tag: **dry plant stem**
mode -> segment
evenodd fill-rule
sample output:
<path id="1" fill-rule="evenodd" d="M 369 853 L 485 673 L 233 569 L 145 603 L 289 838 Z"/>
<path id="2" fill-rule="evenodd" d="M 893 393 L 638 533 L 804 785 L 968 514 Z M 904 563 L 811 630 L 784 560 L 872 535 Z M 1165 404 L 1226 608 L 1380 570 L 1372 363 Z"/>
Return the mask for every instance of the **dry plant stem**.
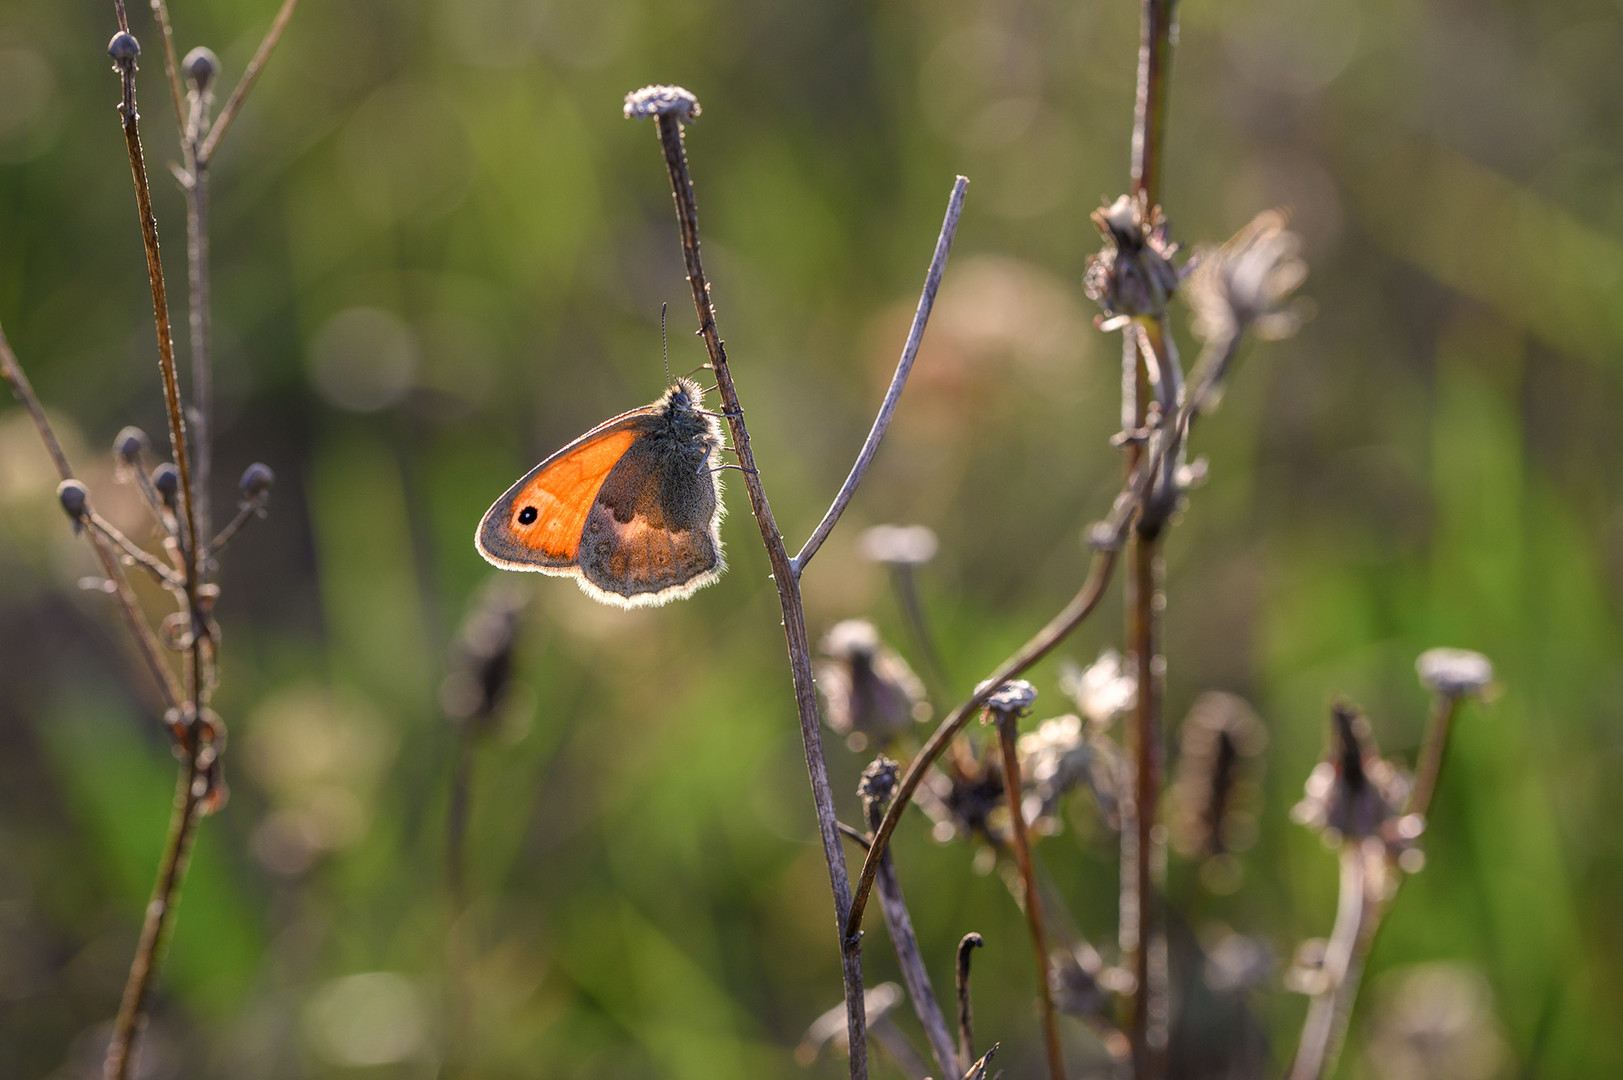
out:
<path id="1" fill-rule="evenodd" d="M 124 1080 L 130 1071 L 150 989 L 175 896 L 186 871 L 188 849 L 198 814 L 200 726 L 208 677 L 204 669 L 209 660 L 208 621 L 199 606 L 199 553 L 197 522 L 194 513 L 194 487 L 178 385 L 168 305 L 147 173 L 140 139 L 135 94 L 135 64 L 133 58 L 120 63 L 122 98 L 119 109 L 131 167 L 151 290 L 169 432 L 180 482 L 180 512 L 183 536 L 182 552 L 185 600 L 190 622 L 187 681 L 181 719 L 189 726 L 181 745 L 183 764 L 170 832 L 129 975 L 104 1066 L 106 1080 Z M 121 1 L 115 1 L 121 27 L 128 27 Z"/>
<path id="2" fill-rule="evenodd" d="M 969 181 L 960 174 L 955 182 L 923 289 L 907 339 L 891 382 L 868 435 L 845 481 L 828 510 L 799 553 L 791 562 L 797 579 L 828 536 L 848 505 L 876 453 L 890 423 L 912 368 L 929 319 L 956 231 Z"/>
<path id="3" fill-rule="evenodd" d="M 1064 1080 L 1066 1074 L 1049 985 L 1048 949 L 1041 902 L 1036 883 L 1025 820 L 1020 803 L 1021 779 L 1017 751 L 1017 718 L 1013 712 L 1000 712 L 995 717 L 998 734 L 1009 814 L 1011 838 L 1022 883 L 1022 906 L 1025 910 L 1037 966 L 1038 996 L 1051 1080 Z"/>
<path id="4" fill-rule="evenodd" d="M 972 1013 L 970 997 L 970 976 L 971 958 L 973 950 L 985 944 L 980 934 L 974 932 L 964 935 L 959 944 L 956 956 L 956 987 L 958 1010 L 959 1055 L 966 1069 L 974 1062 Z"/>
<path id="5" fill-rule="evenodd" d="M 162 649 L 144 616 L 123 572 L 118 557 L 99 533 L 93 528 L 90 532 L 90 542 L 108 581 L 112 582 L 120 610 L 148 669 L 152 673 L 165 709 L 177 709 L 181 700 L 181 692 L 172 673 L 163 658 Z M 74 475 L 60 444 L 24 372 L 2 330 L 0 330 L 0 375 L 22 402 L 63 480 L 72 479 Z"/>
<path id="6" fill-rule="evenodd" d="M 804 750 L 834 902 L 837 929 L 846 926 L 851 896 L 823 750 L 809 642 L 797 579 L 756 469 L 742 410 L 716 324 L 708 284 L 701 264 L 695 199 L 683 143 L 681 119 L 667 111 L 654 118 L 673 190 L 684 258 L 703 338 L 709 355 L 750 503 L 767 553 L 781 607 Z M 866 1017 L 859 938 L 843 933 L 839 941 L 846 1006 L 851 1078 L 861 1080 L 867 1077 Z"/>
<path id="7" fill-rule="evenodd" d="M 211 127 L 196 156 L 206 167 L 212 160 L 219 142 L 239 111 L 246 96 L 252 89 L 270 56 L 277 45 L 297 5 L 298 0 L 284 0 L 283 4 L 252 59 Z"/>
<path id="8" fill-rule="evenodd" d="M 1454 716 L 1460 699 L 1451 695 L 1437 694 L 1435 698 L 1414 782 L 1405 811 L 1426 818 L 1442 771 L 1447 745 L 1451 734 Z"/>
<path id="9" fill-rule="evenodd" d="M 198 156 L 198 141 L 207 122 L 207 93 L 196 93 L 193 99 L 183 138 L 188 162 L 183 188 L 187 210 L 188 251 L 189 323 L 192 370 L 192 409 L 189 416 L 193 424 L 197 482 L 195 501 L 198 533 L 205 538 L 212 534 L 211 494 L 212 450 L 211 440 L 212 390 L 209 240 L 208 236 L 209 182 L 208 162 Z M 199 573 L 206 582 L 209 573 L 208 550 L 199 561 Z"/>
<path id="10" fill-rule="evenodd" d="M 165 69 L 176 115 L 177 125 L 184 131 L 186 123 L 185 93 L 182 86 L 172 28 L 165 0 L 151 0 L 151 7 L 161 32 L 164 52 Z"/>
<path id="11" fill-rule="evenodd" d="M 1095 553 L 1088 577 L 1072 601 L 1020 649 L 997 668 L 977 692 L 948 715 L 910 763 L 875 834 L 854 895 L 845 928 L 848 939 L 860 932 L 863 913 L 879 864 L 900 817 L 928 771 L 962 728 L 984 707 L 989 697 L 1005 682 L 1022 674 L 1056 647 L 1094 611 L 1103 595 L 1118 556 L 1113 546 Z"/>
<path id="12" fill-rule="evenodd" d="M 1327 1075 L 1334 1062 L 1357 993 L 1364 960 L 1380 922 L 1381 904 L 1369 895 L 1368 860 L 1385 857 L 1379 850 L 1366 850 L 1364 844 L 1379 845 L 1379 840 L 1358 841 L 1350 838 L 1344 841 L 1340 852 L 1341 872 L 1336 922 L 1326 949 L 1323 972 L 1328 985 L 1311 1001 L 1289 1080 L 1314 1080 Z"/>
<path id="13" fill-rule="evenodd" d="M 960 1076 L 972 1064 L 970 1059 L 959 1060 L 949 1031 L 929 979 L 893 861 L 887 852 L 881 860 L 876 879 L 882 910 L 907 992 L 942 1075 L 948 1077 Z M 876 829 L 882 816 L 881 806 L 876 802 L 870 806 L 868 826 Z"/>
<path id="14" fill-rule="evenodd" d="M 1336 1060 L 1360 986 L 1365 961 L 1406 876 L 1399 871 L 1387 896 L 1373 896 L 1367 877 L 1373 860 L 1387 857 L 1374 840 L 1364 841 L 1368 849 L 1349 839 L 1343 843 L 1341 855 L 1341 885 L 1335 924 L 1327 949 L 1323 968 L 1327 987 L 1311 1001 L 1289 1080 L 1314 1080 L 1330 1074 Z M 1405 812 L 1427 817 L 1459 704 L 1457 696 L 1437 695 L 1434 701 L 1416 781 Z"/>
<path id="15" fill-rule="evenodd" d="M 1159 527 L 1151 531 L 1135 530 L 1128 554 L 1129 567 L 1124 595 L 1128 631 L 1127 652 L 1135 658 L 1139 689 L 1129 756 L 1134 768 L 1133 798 L 1122 802 L 1123 861 L 1119 935 L 1124 965 L 1134 972 L 1136 982 L 1126 1018 L 1135 1080 L 1157 1080 L 1164 1072 L 1167 1003 L 1164 966 L 1154 962 L 1163 936 L 1154 879 L 1158 856 L 1156 821 L 1159 788 L 1160 662 L 1157 652 L 1159 609 Z M 1132 190 L 1152 207 L 1158 203 L 1166 111 L 1167 83 L 1176 0 L 1142 0 L 1141 33 L 1131 161 Z M 1133 431 L 1143 427 L 1149 392 L 1146 366 L 1142 366 L 1132 333 L 1123 342 L 1123 417 Z M 1127 469 L 1132 472 L 1144 454 L 1141 445 L 1129 450 Z"/>
<path id="16" fill-rule="evenodd" d="M 185 874 L 198 814 L 199 775 L 195 755 L 188 753 L 180 774 L 168 839 L 160 865 L 160 873 L 148 905 L 137 949 L 124 992 L 104 1066 L 104 1080 L 124 1080 L 132 1074 L 139 1033 L 144 1024 L 148 996 L 169 924 L 168 917 Z"/>

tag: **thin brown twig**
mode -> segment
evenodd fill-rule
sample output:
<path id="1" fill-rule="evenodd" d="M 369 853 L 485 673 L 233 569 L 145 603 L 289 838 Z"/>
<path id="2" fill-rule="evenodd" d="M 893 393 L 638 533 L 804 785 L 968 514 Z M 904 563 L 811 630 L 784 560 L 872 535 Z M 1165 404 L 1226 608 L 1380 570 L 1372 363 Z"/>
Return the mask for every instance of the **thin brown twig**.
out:
<path id="1" fill-rule="evenodd" d="M 121 550 L 124 556 L 153 575 L 157 582 L 167 588 L 183 589 L 183 580 L 171 567 L 135 544 L 112 524 L 93 511 L 86 510 L 88 525 Z"/>
<path id="2" fill-rule="evenodd" d="M 1041 902 L 1036 883 L 1025 820 L 1021 804 L 1021 777 L 1016 746 L 1018 719 L 1016 710 L 992 710 L 998 734 L 1012 844 L 1022 884 L 1021 905 L 1024 909 L 1037 965 L 1039 1007 L 1051 1080 L 1064 1080 L 1066 1073 L 1050 990 L 1048 949 Z"/>
<path id="3" fill-rule="evenodd" d="M 683 122 L 698 116 L 698 100 L 680 88 L 652 88 L 627 97 L 627 116 L 653 116 L 672 186 L 683 254 L 702 335 L 708 351 L 752 509 L 771 566 L 781 608 L 805 756 L 834 903 L 837 927 L 845 926 L 852 899 L 823 752 L 809 641 L 797 580 L 755 465 L 741 406 L 715 320 L 709 285 L 701 263 L 695 196 L 683 144 Z M 846 1007 L 851 1080 L 865 1080 L 867 1073 L 866 1023 L 859 939 L 843 935 L 839 943 Z"/>
<path id="4" fill-rule="evenodd" d="M 831 505 L 799 553 L 791 561 L 794 573 L 799 576 L 837 523 L 862 480 L 889 426 L 914 363 L 929 319 L 955 235 L 969 181 L 962 175 L 956 177 L 936 246 L 913 321 L 895 372 L 869 433 L 846 479 Z"/>
<path id="5" fill-rule="evenodd" d="M 137 46 L 127 40 L 116 57 L 123 95 L 119 109 L 131 167 L 151 291 L 169 433 L 179 476 L 185 613 L 189 620 L 185 701 L 173 729 L 180 735 L 183 761 L 170 832 L 123 995 L 104 1066 L 106 1080 L 125 1080 L 131 1071 L 159 954 L 179 884 L 184 879 L 192 834 L 208 784 L 200 769 L 205 698 L 212 677 L 207 669 L 212 660 L 209 621 L 200 606 L 198 533 L 193 502 L 194 492 L 155 217 L 139 133 L 135 81 Z"/>
<path id="6" fill-rule="evenodd" d="M 180 772 L 169 835 L 160 864 L 160 872 L 147 907 L 140 938 L 115 1022 L 113 1035 L 104 1064 L 104 1080 L 125 1080 L 132 1073 L 139 1034 L 143 1026 L 153 978 L 170 922 L 169 917 L 177 891 L 186 871 L 196 823 L 199 818 L 200 774 L 197 755 L 189 752 Z"/>
<path id="7" fill-rule="evenodd" d="M 88 531 L 92 549 L 103 569 L 105 577 L 113 586 L 113 594 L 145 664 L 152 675 L 165 710 L 179 708 L 181 692 L 169 667 L 163 658 L 163 650 L 145 619 L 120 565 L 118 557 L 103 538 L 93 529 Z M 21 365 L 0 327 L 0 376 L 12 389 L 30 415 L 45 447 L 63 481 L 74 479 L 74 473 Z"/>
<path id="8" fill-rule="evenodd" d="M 959 1061 L 952 1038 L 930 982 L 893 859 L 887 851 L 881 861 L 876 880 L 884 919 L 908 994 L 942 1076 L 959 1076 L 969 1067 L 969 1059 Z M 888 789 L 895 783 L 896 763 L 882 757 L 864 774 L 863 795 L 869 827 L 874 829 L 882 818 Z M 869 783 L 877 766 L 882 770 L 877 782 Z"/>
<path id="9" fill-rule="evenodd" d="M 265 64 L 277 45 L 297 5 L 298 0 L 285 0 L 253 57 L 211 127 L 197 154 L 197 158 L 205 167 L 212 162 L 214 154 L 221 139 L 230 126 L 247 95 L 255 84 Z"/>
<path id="10" fill-rule="evenodd" d="M 189 304 L 188 317 L 192 372 L 192 419 L 196 457 L 196 485 L 194 500 L 198 534 L 208 538 L 212 531 L 212 384 L 211 344 L 210 253 L 208 227 L 209 193 L 209 161 L 199 155 L 199 144 L 208 123 L 212 94 L 209 85 L 210 76 L 194 79 L 182 135 L 186 161 L 183 189 L 187 211 Z M 209 576 L 208 551 L 200 555 L 198 573 L 205 583 Z M 156 8 L 164 0 L 153 0 Z"/>
<path id="11" fill-rule="evenodd" d="M 1160 684 L 1165 666 L 1157 651 L 1161 595 L 1159 547 L 1160 522 L 1135 531 L 1129 549 L 1124 601 L 1127 612 L 1127 652 L 1135 658 L 1139 695 L 1129 741 L 1135 779 L 1122 803 L 1122 864 L 1118 931 L 1124 965 L 1134 973 L 1135 982 L 1126 1020 L 1135 1080 L 1157 1080 L 1163 1074 L 1167 1024 L 1166 970 L 1153 960 L 1165 948 L 1155 877 L 1165 855 L 1156 826 L 1159 786 L 1160 730 Z M 1130 174 L 1133 193 L 1141 197 L 1146 208 L 1153 208 L 1159 200 L 1166 113 L 1168 73 L 1176 0 L 1143 0 Z M 1123 418 L 1130 431 L 1143 427 L 1149 396 L 1147 356 L 1143 365 L 1133 335 L 1127 334 L 1123 344 Z M 1132 473 L 1143 454 L 1142 446 L 1131 445 L 1125 467 Z"/>

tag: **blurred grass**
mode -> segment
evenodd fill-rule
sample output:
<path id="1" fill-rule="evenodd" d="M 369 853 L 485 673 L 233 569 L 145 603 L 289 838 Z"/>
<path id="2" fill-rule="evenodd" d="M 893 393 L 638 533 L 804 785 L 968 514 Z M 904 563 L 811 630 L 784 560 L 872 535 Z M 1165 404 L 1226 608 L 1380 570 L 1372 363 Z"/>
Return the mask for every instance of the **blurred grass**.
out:
<path id="1" fill-rule="evenodd" d="M 232 545 L 221 582 L 230 807 L 203 828 L 158 1003 L 150 1055 L 156 1076 L 431 1076 L 450 1050 L 446 933 L 466 944 L 477 1076 L 800 1076 L 790 1054 L 809 1020 L 836 1002 L 839 975 L 771 591 L 742 497 L 729 492 L 728 576 L 687 602 L 655 612 L 609 612 L 561 581 L 536 581 L 514 708 L 474 756 L 468 912 L 448 910 L 443 850 L 453 737 L 434 701 L 452 632 L 487 570 L 469 543 L 478 515 L 515 475 L 595 421 L 653 398 L 662 385 L 658 306 L 670 300 L 672 370 L 698 365 L 664 179 L 649 130 L 619 119 L 621 95 L 650 81 L 682 82 L 706 105 L 688 137 L 717 303 L 777 519 L 792 542 L 805 534 L 844 474 L 899 347 L 954 173 L 974 181 L 952 266 L 896 426 L 859 498 L 805 581 L 812 632 L 859 613 L 906 642 L 885 578 L 855 554 L 862 525 L 920 520 L 943 539 L 920 587 L 956 690 L 965 690 L 1072 592 L 1084 566 L 1079 533 L 1115 492 L 1116 344 L 1091 331 L 1077 278 L 1095 241 L 1086 211 L 1124 184 L 1137 19 L 1129 4 L 822 4 L 338 0 L 304 6 L 215 163 L 214 233 L 221 490 L 252 459 L 278 470 L 271 514 Z M 1289 203 L 1308 247 L 1317 315 L 1292 342 L 1251 350 L 1223 410 L 1196 438 L 1213 471 L 1169 543 L 1169 718 L 1210 687 L 1246 694 L 1272 735 L 1258 839 L 1239 893 L 1210 897 L 1176 864 L 1171 893 L 1197 930 L 1218 922 L 1265 939 L 1280 959 L 1331 923 L 1335 860 L 1285 816 L 1321 746 L 1329 696 L 1346 692 L 1367 707 L 1386 752 L 1412 756 L 1424 717 L 1412 659 L 1436 643 L 1481 649 L 1497 663 L 1503 695 L 1462 719 L 1419 875 L 1381 938 L 1342 1076 L 1381 1076 L 1382 974 L 1445 959 L 1486 977 L 1503 1050 L 1487 1075 L 1600 1076 L 1623 1071 L 1620 833 L 1623 535 L 1619 378 L 1623 264 L 1617 11 L 1573 1 L 1466 6 L 1187 0 L 1173 72 L 1165 202 L 1179 239 L 1218 241 L 1266 205 Z M 144 686 L 101 599 L 73 588 L 88 565 L 56 515 L 44 457 L 10 404 L 0 407 L 0 1074 L 77 1078 L 115 1004 L 160 842 L 173 771 Z M 115 498 L 101 449 L 125 422 L 163 430 L 140 250 L 103 47 L 113 22 L 104 7 L 0 1 L 0 320 L 102 500 Z M 1007 890 L 911 823 L 897 837 L 903 880 L 941 992 L 958 935 L 978 929 L 977 1028 L 1013 1075 L 1036 1063 L 1028 958 Z M 1081 803 L 1040 853 L 1082 929 L 1103 946 L 1114 938 L 1114 854 Z M 209 43 L 235 79 L 275 5 L 200 0 L 175 6 L 180 48 Z M 138 10 L 147 153 L 156 167 L 177 155 L 149 16 Z M 1275 990 L 1253 997 L 1279 1062 L 1289 1056 L 1303 1003 Z M 172 290 L 183 280 L 183 217 L 176 191 L 160 182 L 154 193 Z M 1119 632 L 1110 607 L 1064 651 L 1084 662 Z M 332 1003 L 370 1004 L 374 1041 L 332 1024 Z M 829 740 L 837 793 L 849 796 L 863 761 Z M 896 973 L 878 932 L 865 953 L 872 982 Z M 1052 662 L 1035 673 L 1049 715 L 1061 710 Z"/>

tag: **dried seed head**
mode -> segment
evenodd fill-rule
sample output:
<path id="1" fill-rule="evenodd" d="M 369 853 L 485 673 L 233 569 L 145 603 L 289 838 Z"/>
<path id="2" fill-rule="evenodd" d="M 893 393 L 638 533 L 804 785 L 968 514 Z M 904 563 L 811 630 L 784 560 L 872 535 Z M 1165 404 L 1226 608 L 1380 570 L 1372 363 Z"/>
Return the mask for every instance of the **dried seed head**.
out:
<path id="1" fill-rule="evenodd" d="M 671 85 L 650 85 L 628 94 L 625 99 L 623 112 L 626 118 L 631 119 L 660 115 L 673 115 L 682 122 L 691 122 L 701 114 L 701 108 L 696 96 L 682 87 Z"/>
<path id="2" fill-rule="evenodd" d="M 1178 248 L 1169 242 L 1159 207 L 1149 207 L 1142 197 L 1123 196 L 1107 207 L 1096 210 L 1091 216 L 1105 242 L 1101 252 L 1089 258 L 1083 281 L 1085 293 L 1100 304 L 1108 315 L 1159 316 L 1165 311 L 1167 301 L 1177 289 L 1180 275 L 1172 260 Z"/>
<path id="3" fill-rule="evenodd" d="M 1324 759 L 1314 768 L 1306 783 L 1304 797 L 1291 812 L 1293 819 L 1324 834 L 1327 841 L 1339 842 L 1343 837 L 1358 840 L 1379 835 L 1395 856 L 1412 844 L 1416 834 L 1409 819 L 1397 816 L 1407 797 L 1408 784 L 1392 765 L 1380 757 L 1367 721 L 1350 703 L 1334 703 L 1330 739 Z"/>
<path id="4" fill-rule="evenodd" d="M 1288 215 L 1277 208 L 1258 215 L 1219 249 L 1201 254 L 1185 288 L 1185 296 L 1194 311 L 1193 331 L 1204 340 L 1225 340 L 1240 332 L 1250 332 L 1268 341 L 1293 335 L 1300 322 L 1299 312 L 1290 305 L 1292 295 L 1305 279 L 1309 268 L 1300 256 L 1301 238 L 1287 229 Z"/>
<path id="5" fill-rule="evenodd" d="M 127 426 L 120 431 L 113 441 L 113 449 L 115 457 L 123 465 L 137 465 L 141 456 L 150 446 L 149 438 L 143 430 L 134 426 Z"/>
<path id="6" fill-rule="evenodd" d="M 188 82 L 196 92 L 201 93 L 208 89 L 219 70 L 219 62 L 217 56 L 207 47 L 200 46 L 188 51 L 182 62 L 182 69 Z"/>
<path id="7" fill-rule="evenodd" d="M 883 814 L 896 789 L 900 771 L 897 762 L 881 754 L 863 771 L 858 787 L 858 793 L 863 803 L 864 809 L 870 819 Z"/>
<path id="8" fill-rule="evenodd" d="M 1119 828 L 1119 802 L 1122 766 L 1119 747 L 1085 727 L 1080 717 L 1067 715 L 1045 721 L 1034 731 L 1021 736 L 1017 745 L 1023 786 L 1022 809 L 1027 821 L 1040 832 L 1051 834 L 1060 831 L 1059 804 L 1068 792 L 1085 784 L 1092 792 L 1106 824 L 1113 829 Z"/>
<path id="9" fill-rule="evenodd" d="M 274 473 L 270 467 L 262 463 L 256 462 L 247 467 L 239 481 L 239 489 L 245 498 L 251 500 L 262 498 L 268 493 L 274 482 Z"/>
<path id="10" fill-rule="evenodd" d="M 140 55 L 140 46 L 135 36 L 126 31 L 120 31 L 112 37 L 107 48 L 108 54 L 121 69 L 126 65 L 133 65 L 134 60 Z"/>
<path id="11" fill-rule="evenodd" d="M 930 718 L 923 685 L 902 657 L 882 642 L 875 627 L 864 619 L 842 620 L 828 631 L 819 646 L 827 659 L 817 665 L 816 680 L 825 704 L 825 717 L 830 728 L 845 737 L 854 750 L 865 749 L 870 739 L 883 742 L 908 729 L 912 724 Z"/>
<path id="12" fill-rule="evenodd" d="M 1015 679 L 1004 683 L 988 698 L 986 707 L 989 712 L 1001 716 L 1023 717 L 1027 714 L 1038 695 L 1036 688 L 1028 681 L 1021 679 Z M 987 684 L 983 682 L 977 689 L 984 689 Z"/>
<path id="13" fill-rule="evenodd" d="M 938 549 L 938 540 L 934 531 L 925 526 L 905 526 L 885 524 L 871 527 L 859 535 L 858 546 L 860 553 L 870 561 L 897 566 L 921 565 L 932 560 Z"/>
<path id="14" fill-rule="evenodd" d="M 1071 665 L 1061 672 L 1061 690 L 1072 698 L 1083 715 L 1096 730 L 1104 731 L 1136 704 L 1136 675 L 1125 668 L 1121 654 L 1112 648 L 1102 651 L 1096 661 L 1083 670 Z"/>
<path id="15" fill-rule="evenodd" d="M 177 507 L 179 488 L 179 472 L 174 464 L 166 462 L 156 466 L 151 475 L 151 482 L 166 507 L 173 510 Z"/>
<path id="16" fill-rule="evenodd" d="M 1449 648 L 1434 648 L 1421 654 L 1417 660 L 1416 667 L 1420 680 L 1427 688 L 1438 694 L 1452 698 L 1482 695 L 1492 685 L 1493 673 L 1491 662 L 1482 654 L 1466 650 Z"/>
<path id="17" fill-rule="evenodd" d="M 88 512 L 88 489 L 77 480 L 68 479 L 61 482 L 57 489 L 57 496 L 62 507 L 72 521 L 75 533 L 81 529 Z"/>
<path id="18" fill-rule="evenodd" d="M 1168 820 L 1173 847 L 1184 856 L 1208 860 L 1248 847 L 1254 839 L 1252 808 L 1256 799 L 1257 761 L 1267 744 L 1266 730 L 1247 702 L 1232 694 L 1209 692 L 1198 697 L 1181 727 L 1180 751 L 1175 776 L 1169 792 Z"/>

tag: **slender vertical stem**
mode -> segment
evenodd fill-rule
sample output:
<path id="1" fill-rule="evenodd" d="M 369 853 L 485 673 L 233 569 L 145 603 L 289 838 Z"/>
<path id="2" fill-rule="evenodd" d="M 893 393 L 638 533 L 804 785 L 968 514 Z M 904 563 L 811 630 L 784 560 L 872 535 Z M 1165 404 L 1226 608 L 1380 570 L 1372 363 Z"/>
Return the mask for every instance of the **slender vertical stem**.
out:
<path id="1" fill-rule="evenodd" d="M 205 89 L 194 89 L 184 136 L 187 160 L 186 182 L 183 186 L 187 211 L 188 252 L 189 322 L 192 375 L 192 408 L 189 415 L 193 428 L 193 444 L 196 456 L 196 484 L 194 500 L 198 534 L 206 539 L 213 535 L 211 505 L 212 442 L 212 393 L 210 275 L 210 251 L 208 231 L 209 190 L 209 162 L 198 155 L 200 139 L 208 124 L 208 107 L 211 95 Z M 205 582 L 210 574 L 206 551 L 200 559 L 199 572 Z"/>
<path id="2" fill-rule="evenodd" d="M 767 552 L 779 598 L 806 760 L 833 897 L 837 929 L 847 924 L 851 895 L 822 745 L 809 642 L 797 578 L 773 515 L 754 461 L 744 417 L 715 320 L 709 287 L 700 257 L 696 202 L 683 144 L 682 117 L 671 111 L 660 111 L 654 119 L 672 185 L 685 263 L 703 338 L 707 348 L 753 512 Z M 839 942 L 846 1001 L 851 1078 L 861 1080 L 867 1077 L 866 1017 L 859 938 L 841 932 Z"/>
<path id="3" fill-rule="evenodd" d="M 1159 524 L 1149 530 L 1135 528 L 1129 548 L 1125 596 L 1128 653 L 1134 657 L 1138 678 L 1138 702 L 1129 740 L 1134 773 L 1131 798 L 1122 800 L 1122 871 L 1119 933 L 1124 965 L 1132 970 L 1136 980 L 1127 1018 L 1135 1080 L 1158 1080 L 1164 1070 L 1167 1016 L 1163 931 L 1155 878 L 1164 850 L 1157 842 L 1156 820 L 1159 789 L 1161 659 L 1158 654 L 1159 582 Z M 1151 208 L 1159 201 L 1171 37 L 1177 0 L 1142 0 L 1141 35 L 1131 161 L 1132 190 Z M 1130 431 L 1143 428 L 1150 391 L 1146 367 L 1133 334 L 1123 335 L 1123 419 Z M 1131 474 L 1144 453 L 1141 444 L 1130 444 L 1126 468 Z"/>
<path id="4" fill-rule="evenodd" d="M 1423 746 L 1406 811 L 1426 818 L 1440 777 L 1454 717 L 1461 699 L 1455 695 L 1437 694 L 1434 699 Z"/>
<path id="5" fill-rule="evenodd" d="M 169 917 L 186 871 L 190 849 L 199 815 L 199 773 L 196 754 L 188 754 L 186 764 L 181 768 L 167 843 L 160 864 L 160 872 L 147 907 L 138 945 L 115 1022 L 113 1035 L 104 1064 L 104 1080 L 124 1080 L 132 1074 L 138 1039 L 145 1020 L 147 1002 L 170 922 Z"/>
<path id="6" fill-rule="evenodd" d="M 1370 861 L 1384 858 L 1378 839 L 1345 839 L 1340 852 L 1341 875 L 1336 920 L 1326 949 L 1323 972 L 1327 985 L 1312 998 L 1289 1080 L 1316 1080 L 1328 1074 L 1340 1045 L 1360 983 L 1363 962 L 1381 922 L 1381 905 L 1369 885 Z"/>
<path id="7" fill-rule="evenodd" d="M 1066 1072 L 1050 991 L 1048 950 L 1041 903 L 1029 848 L 1029 840 L 1021 802 L 1021 778 L 1016 745 L 1018 719 L 1013 711 L 999 711 L 994 714 L 999 740 L 1012 841 L 1022 884 L 1022 905 L 1025 910 L 1037 965 L 1038 997 L 1051 1080 L 1065 1080 Z"/>

